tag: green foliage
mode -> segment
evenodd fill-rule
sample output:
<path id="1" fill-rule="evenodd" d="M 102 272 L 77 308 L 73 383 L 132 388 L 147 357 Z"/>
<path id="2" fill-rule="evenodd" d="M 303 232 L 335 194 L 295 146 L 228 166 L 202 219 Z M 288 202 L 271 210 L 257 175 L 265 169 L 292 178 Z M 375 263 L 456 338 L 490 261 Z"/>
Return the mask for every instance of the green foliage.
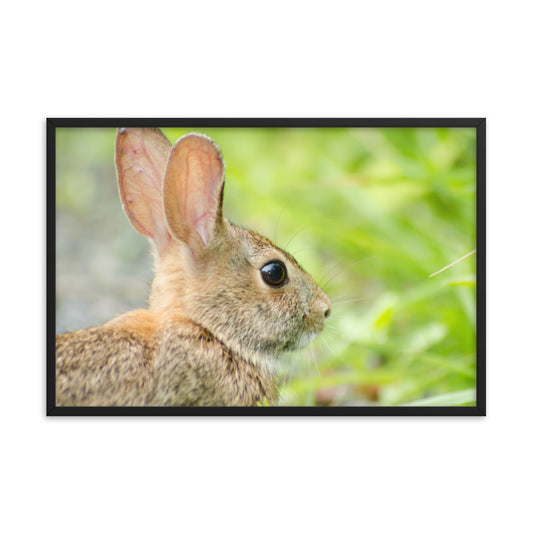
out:
<path id="1" fill-rule="evenodd" d="M 224 205 L 226 216 L 235 223 L 262 233 L 288 252 L 317 280 L 332 300 L 332 313 L 321 336 L 303 353 L 289 354 L 280 361 L 284 378 L 281 405 L 333 405 L 341 403 L 390 405 L 421 404 L 456 405 L 473 404 L 476 379 L 475 253 L 430 278 L 430 276 L 476 249 L 475 129 L 462 128 L 373 128 L 345 129 L 208 128 L 199 130 L 213 138 L 222 150 L 227 167 Z M 114 131 L 92 131 L 96 143 L 71 139 L 67 142 L 88 144 L 86 156 L 89 165 L 112 157 Z M 85 211 L 78 194 L 72 194 L 73 183 L 67 168 L 65 186 L 58 187 L 58 204 Z M 172 142 L 190 129 L 163 129 Z M 83 193 L 90 197 L 95 194 L 90 188 Z"/>

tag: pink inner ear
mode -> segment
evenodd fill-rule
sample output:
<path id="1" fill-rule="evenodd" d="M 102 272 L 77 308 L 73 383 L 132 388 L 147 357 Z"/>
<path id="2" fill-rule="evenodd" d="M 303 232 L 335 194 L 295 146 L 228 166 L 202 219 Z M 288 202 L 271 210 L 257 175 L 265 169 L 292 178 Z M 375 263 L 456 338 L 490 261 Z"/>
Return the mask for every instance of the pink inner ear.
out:
<path id="1" fill-rule="evenodd" d="M 186 168 L 184 180 L 179 182 L 178 189 L 183 218 L 201 237 L 204 245 L 208 246 L 214 229 L 218 207 L 218 198 L 220 191 L 220 183 L 218 178 L 221 172 L 221 165 L 217 154 L 195 148 L 190 148 L 186 156 Z"/>
<path id="2" fill-rule="evenodd" d="M 116 143 L 116 161 L 119 189 L 124 211 L 137 231 L 153 239 L 158 247 L 162 247 L 170 239 L 164 220 L 161 194 L 162 178 L 171 147 L 169 142 L 159 130 L 128 128 L 118 132 Z"/>
<path id="3" fill-rule="evenodd" d="M 144 170 L 135 163 L 133 163 L 124 169 L 124 207 L 132 223 L 144 234 L 153 238 L 156 232 L 156 219 L 162 215 L 162 208 L 158 205 L 161 195 L 160 190 L 154 180 L 150 178 L 146 181 L 141 179 Z"/>
<path id="4" fill-rule="evenodd" d="M 204 246 L 208 246 L 213 238 L 216 222 L 220 209 L 219 203 L 224 180 L 224 167 L 219 150 L 209 138 L 196 134 L 189 134 L 178 141 L 172 150 L 166 170 L 164 181 L 164 204 L 167 221 L 170 230 L 175 237 L 185 242 L 190 247 L 194 249 L 198 244 L 199 236 Z"/>

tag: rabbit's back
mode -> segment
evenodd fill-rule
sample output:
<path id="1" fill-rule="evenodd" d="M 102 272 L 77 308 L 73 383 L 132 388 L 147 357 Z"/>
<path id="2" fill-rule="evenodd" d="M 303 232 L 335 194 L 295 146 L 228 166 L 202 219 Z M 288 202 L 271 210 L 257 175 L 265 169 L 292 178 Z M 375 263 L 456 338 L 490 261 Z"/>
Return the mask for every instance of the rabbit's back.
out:
<path id="1" fill-rule="evenodd" d="M 249 361 L 234 353 L 201 326 L 181 317 L 174 317 L 153 328 L 144 313 L 135 311 L 103 326 L 64 334 L 56 337 L 56 405 L 97 406 L 200 406 L 245 405 L 254 406 L 266 400 L 270 405 L 274 404 L 278 395 L 278 385 L 274 373 L 259 360 Z M 143 329 L 139 329 L 140 319 L 138 313 L 143 313 Z"/>
<path id="2" fill-rule="evenodd" d="M 138 333 L 119 328 L 97 327 L 56 336 L 56 405 L 61 406 L 109 406 L 114 405 L 131 406 L 146 405 L 153 391 L 153 368 L 152 361 L 153 349 Z"/>

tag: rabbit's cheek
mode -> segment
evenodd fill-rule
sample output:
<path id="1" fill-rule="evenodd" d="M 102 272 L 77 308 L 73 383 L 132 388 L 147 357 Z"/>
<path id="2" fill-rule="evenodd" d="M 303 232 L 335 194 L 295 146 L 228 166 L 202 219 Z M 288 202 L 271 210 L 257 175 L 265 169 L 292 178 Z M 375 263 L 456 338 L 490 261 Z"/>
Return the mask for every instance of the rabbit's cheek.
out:
<path id="1" fill-rule="evenodd" d="M 324 324 L 324 314 L 320 310 L 316 309 L 306 315 L 305 326 L 308 331 L 315 337 L 323 328 Z"/>

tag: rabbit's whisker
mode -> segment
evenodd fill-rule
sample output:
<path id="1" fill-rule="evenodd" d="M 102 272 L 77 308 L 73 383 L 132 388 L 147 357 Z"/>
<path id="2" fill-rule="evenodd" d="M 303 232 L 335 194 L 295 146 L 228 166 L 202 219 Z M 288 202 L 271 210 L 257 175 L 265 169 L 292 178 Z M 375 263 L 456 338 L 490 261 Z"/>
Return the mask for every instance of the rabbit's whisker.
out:
<path id="1" fill-rule="evenodd" d="M 317 283 L 319 286 L 323 286 L 325 290 L 329 283 L 339 275 L 341 271 L 341 268 L 339 264 L 335 264 L 327 270 L 319 279 Z"/>
<path id="2" fill-rule="evenodd" d="M 284 250 L 288 250 L 291 242 L 300 234 L 303 232 L 308 230 L 310 226 L 306 225 L 297 230 L 290 238 L 283 248 Z"/>
<path id="3" fill-rule="evenodd" d="M 349 303 L 357 302 L 362 301 L 368 300 L 371 298 L 358 298 L 356 299 L 352 299 L 348 300 L 340 301 L 331 300 L 332 305 L 336 305 L 335 306 L 339 305 L 343 305 Z"/>
<path id="4" fill-rule="evenodd" d="M 281 217 L 285 211 L 286 209 L 285 205 L 281 210 L 277 218 L 274 231 L 274 242 L 277 242 L 277 233 L 279 224 Z"/>
<path id="5" fill-rule="evenodd" d="M 331 348 L 329 344 L 324 336 L 323 336 L 319 338 L 321 338 L 321 342 L 326 346 L 327 350 L 330 354 L 333 354 L 333 350 Z"/>
<path id="6" fill-rule="evenodd" d="M 376 256 L 367 256 L 367 257 L 354 261 L 345 264 L 337 263 L 326 272 L 319 280 L 318 285 L 327 289 L 327 285 L 334 279 L 344 270 L 350 270 L 355 266 L 363 262 L 376 258 Z M 325 280 L 331 273 L 335 274 L 329 279 Z M 338 270 L 335 272 L 336 268 Z"/>
<path id="7" fill-rule="evenodd" d="M 295 357 L 291 357 L 290 360 L 288 375 L 287 382 L 290 382 L 292 379 L 294 371 L 295 361 Z"/>
<path id="8" fill-rule="evenodd" d="M 319 368 L 318 363 L 315 352 L 314 353 L 314 349 L 311 345 L 310 349 L 310 353 L 316 369 L 319 376 L 320 375 L 321 375 L 320 369 Z"/>

